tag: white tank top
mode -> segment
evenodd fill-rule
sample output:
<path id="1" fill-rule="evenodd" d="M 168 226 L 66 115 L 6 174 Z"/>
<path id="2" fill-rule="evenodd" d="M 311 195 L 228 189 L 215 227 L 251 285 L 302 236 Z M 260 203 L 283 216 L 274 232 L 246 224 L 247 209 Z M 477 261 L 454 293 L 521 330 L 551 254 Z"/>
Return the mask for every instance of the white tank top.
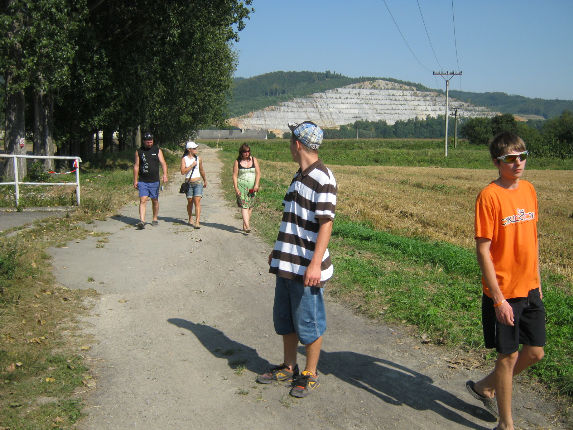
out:
<path id="1" fill-rule="evenodd" d="M 197 165 L 191 170 L 186 174 L 185 178 L 189 180 L 194 181 L 192 180 L 202 177 L 200 176 L 199 165 L 200 157 L 197 157 Z M 184 157 L 185 163 L 185 167 L 187 168 L 192 165 L 196 158 L 192 157 L 186 156 Z"/>

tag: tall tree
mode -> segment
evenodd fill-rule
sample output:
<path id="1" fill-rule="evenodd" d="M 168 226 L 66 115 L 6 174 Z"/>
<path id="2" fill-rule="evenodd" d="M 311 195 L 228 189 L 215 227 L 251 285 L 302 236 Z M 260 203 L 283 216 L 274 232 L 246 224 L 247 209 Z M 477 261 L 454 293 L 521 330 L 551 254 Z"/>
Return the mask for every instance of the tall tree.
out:
<path id="1" fill-rule="evenodd" d="M 11 113 L 7 115 L 8 148 L 9 152 L 18 151 L 15 141 L 24 137 L 26 120 L 20 112 L 25 112 L 25 105 L 24 91 L 28 89 L 33 96 L 34 110 L 34 151 L 39 154 L 50 155 L 54 153 L 52 119 L 55 93 L 67 83 L 69 78 L 69 67 L 75 57 L 77 29 L 86 11 L 86 0 L 6 0 L 3 5 L 0 16 L 0 28 L 5 36 L 0 38 L 0 67 L 6 79 L 7 106 Z M 52 167 L 52 162 L 47 160 L 47 167 Z"/>
<path id="2" fill-rule="evenodd" d="M 25 142 L 25 97 L 24 92 L 27 85 L 27 75 L 24 67 L 23 48 L 25 36 L 25 14 L 19 7 L 19 0 L 7 0 L 3 2 L 0 17 L 0 30 L 4 37 L 0 38 L 0 66 L 5 83 L 6 124 L 4 144 L 6 152 L 17 155 L 25 154 L 25 147 L 20 144 Z M 12 160 L 6 159 L 2 167 L 3 174 L 7 178 L 14 178 L 15 174 Z M 18 164 L 19 176 L 23 177 L 26 173 L 26 162 L 22 159 Z"/>

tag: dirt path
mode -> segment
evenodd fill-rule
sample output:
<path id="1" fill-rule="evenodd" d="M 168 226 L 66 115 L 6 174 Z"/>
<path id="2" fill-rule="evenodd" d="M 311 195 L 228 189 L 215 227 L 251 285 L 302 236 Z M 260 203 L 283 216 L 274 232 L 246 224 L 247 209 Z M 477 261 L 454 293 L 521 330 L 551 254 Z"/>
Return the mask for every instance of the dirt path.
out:
<path id="1" fill-rule="evenodd" d="M 305 429 L 491 429 L 493 418 L 465 392 L 464 381 L 480 376 L 482 370 L 464 370 L 444 349 L 421 344 L 395 328 L 372 323 L 331 301 L 328 305 L 328 327 L 319 366 L 323 385 L 307 399 L 292 399 L 288 394 L 288 387 L 280 385 L 262 386 L 253 382 L 256 374 L 282 359 L 282 344 L 272 327 L 273 276 L 268 273 L 267 258 L 270 248 L 254 235 L 241 235 L 237 210 L 224 202 L 218 176 L 221 166 L 214 149 L 200 148 L 209 181 L 203 200 L 203 227 L 196 231 L 185 225 L 185 199 L 177 193 L 181 176 L 172 174 L 172 181 L 160 198 L 160 225 L 136 231 L 137 204 L 126 206 L 119 215 L 90 226 L 96 232 L 108 232 L 107 242 L 101 242 L 101 237 L 93 237 L 51 251 L 57 282 L 71 288 L 96 288 L 100 295 L 85 325 L 86 338 L 95 340 L 87 356 L 98 385 L 87 396 L 86 418 L 78 426 L 82 429 L 290 429 L 295 427 Z M 518 387 L 514 407 L 517 423 L 522 428 L 563 428 L 551 421 L 556 407 L 524 387 Z"/>

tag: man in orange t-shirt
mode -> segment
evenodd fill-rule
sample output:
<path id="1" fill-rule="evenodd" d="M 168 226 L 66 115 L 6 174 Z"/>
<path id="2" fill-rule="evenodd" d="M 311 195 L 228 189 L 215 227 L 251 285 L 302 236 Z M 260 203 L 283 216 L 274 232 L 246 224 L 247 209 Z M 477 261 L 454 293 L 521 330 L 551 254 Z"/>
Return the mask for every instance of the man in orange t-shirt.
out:
<path id="1" fill-rule="evenodd" d="M 528 152 L 522 139 L 511 133 L 501 133 L 492 140 L 489 150 L 494 164 L 499 169 L 499 177 L 483 189 L 477 197 L 475 211 L 475 233 L 477 257 L 482 273 L 483 294 L 482 299 L 482 322 L 486 348 L 496 348 L 498 356 L 493 372 L 478 382 L 467 381 L 466 386 L 471 395 L 481 401 L 488 410 L 499 417 L 498 429 L 514 429 L 511 410 L 513 376 L 519 373 L 543 358 L 545 341 L 545 310 L 543 304 L 539 269 L 537 229 L 538 205 L 535 190 L 532 184 L 521 179 L 525 166 Z M 524 345 L 519 352 L 519 344 Z"/>

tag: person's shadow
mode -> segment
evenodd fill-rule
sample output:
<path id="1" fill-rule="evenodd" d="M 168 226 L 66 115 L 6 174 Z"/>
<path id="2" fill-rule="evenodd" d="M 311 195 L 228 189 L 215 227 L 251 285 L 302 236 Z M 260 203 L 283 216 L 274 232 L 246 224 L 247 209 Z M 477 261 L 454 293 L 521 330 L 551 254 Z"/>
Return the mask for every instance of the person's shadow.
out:
<path id="1" fill-rule="evenodd" d="M 202 324 L 197 324 L 187 320 L 178 318 L 169 318 L 168 322 L 178 327 L 191 331 L 209 352 L 218 358 L 226 359 L 230 368 L 234 369 L 241 365 L 250 371 L 257 374 L 267 371 L 270 366 L 269 362 L 259 356 L 255 349 L 230 339 L 221 331 L 210 326 Z"/>
<path id="2" fill-rule="evenodd" d="M 349 351 L 329 352 L 322 350 L 318 368 L 319 373 L 330 374 L 351 385 L 362 389 L 376 396 L 385 402 L 394 405 L 405 405 L 417 410 L 431 410 L 448 420 L 470 428 L 483 430 L 487 428 L 470 421 L 455 411 L 463 411 L 481 420 L 494 422 L 496 418 L 484 409 L 461 400 L 452 394 L 434 385 L 431 378 L 399 364 L 383 359 Z M 230 339 L 221 331 L 207 325 L 194 323 L 185 319 L 171 318 L 168 322 L 192 332 L 208 351 L 218 358 L 226 359 L 232 369 L 239 363 L 249 370 L 258 374 L 268 370 L 270 363 L 259 356 L 256 350 Z M 304 347 L 300 347 L 298 351 L 304 353 Z"/>
<path id="3" fill-rule="evenodd" d="M 221 230 L 228 231 L 234 233 L 242 233 L 242 230 L 236 227 L 218 223 L 206 222 L 201 222 L 201 225 L 204 226 L 213 228 Z"/>
<path id="4" fill-rule="evenodd" d="M 112 219 L 121 222 L 125 224 L 134 226 L 140 221 L 139 218 L 136 218 L 119 214 L 117 214 L 110 217 Z M 187 225 L 186 221 L 180 218 L 176 218 L 163 216 L 158 216 L 158 220 L 168 223 L 183 225 Z M 150 221 L 148 219 L 147 224 L 150 224 Z"/>
<path id="5" fill-rule="evenodd" d="M 201 226 L 214 228 L 235 233 L 243 233 L 242 230 L 233 226 L 217 223 L 202 222 Z M 117 214 L 110 217 L 110 218 L 128 225 L 136 226 L 140 219 L 138 218 Z M 171 224 L 187 226 L 188 224 L 185 219 L 159 215 L 157 220 L 167 223 L 171 223 Z"/>
<path id="6" fill-rule="evenodd" d="M 323 350 L 321 353 L 318 368 L 319 373 L 334 375 L 341 380 L 375 395 L 387 403 L 395 405 L 405 405 L 417 410 L 431 410 L 449 420 L 476 429 L 485 428 L 470 421 L 455 411 L 463 411 L 481 420 L 495 422 L 496 418 L 484 409 L 464 401 L 450 393 L 434 385 L 431 378 L 397 363 L 384 359 L 349 351 L 328 352 Z M 300 347 L 298 351 L 304 354 L 304 347 Z"/>
<path id="7" fill-rule="evenodd" d="M 125 224 L 134 226 L 139 222 L 139 218 L 135 218 L 123 215 L 117 214 L 110 217 L 112 219 L 121 222 Z"/>

